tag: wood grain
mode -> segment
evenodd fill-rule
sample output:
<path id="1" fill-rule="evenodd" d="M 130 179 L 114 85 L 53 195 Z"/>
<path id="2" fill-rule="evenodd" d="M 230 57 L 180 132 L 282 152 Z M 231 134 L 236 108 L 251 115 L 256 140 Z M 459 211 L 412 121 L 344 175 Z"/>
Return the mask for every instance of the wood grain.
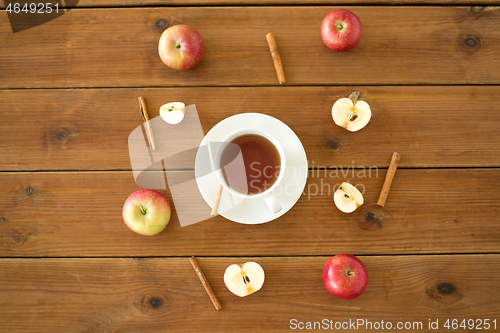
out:
<path id="1" fill-rule="evenodd" d="M 243 112 L 262 112 L 280 119 L 294 130 L 304 145 L 310 165 L 315 167 L 364 166 L 388 167 L 392 152 L 397 151 L 403 155 L 400 167 L 469 167 L 500 166 L 500 151 L 497 146 L 500 141 L 500 114 L 497 110 L 500 103 L 500 86 L 455 86 L 451 87 L 355 87 L 361 91 L 361 98 L 369 103 L 373 113 L 372 121 L 359 132 L 351 133 L 335 125 L 331 117 L 331 107 L 337 99 L 348 95 L 355 88 L 345 87 L 289 87 L 221 88 L 111 89 L 53 90 L 0 90 L 0 170 L 131 170 L 127 139 L 132 130 L 142 123 L 137 100 L 137 96 L 144 96 L 151 118 L 158 117 L 160 106 L 168 102 L 181 101 L 187 105 L 195 104 L 205 133 L 223 119 Z"/>
<path id="2" fill-rule="evenodd" d="M 398 322 L 422 322 L 422 329 L 409 331 L 428 331 L 429 319 L 439 322 L 441 332 L 447 318 L 498 319 L 500 312 L 500 279 L 491 278 L 500 275 L 500 255 L 462 255 L 458 256 L 388 256 L 359 257 L 366 265 L 369 277 L 367 289 L 358 299 L 347 301 L 336 298 L 326 291 L 321 280 L 322 269 L 328 257 L 239 258 L 200 258 L 199 262 L 223 306 L 223 310 L 215 311 L 187 258 L 97 259 L 0 259 L 0 305 L 2 332 L 51 332 L 195 332 L 257 332 L 289 332 L 291 318 L 301 322 L 331 320 L 333 324 L 360 318 L 372 322 L 391 322 L 395 327 Z M 229 292 L 222 281 L 225 268 L 234 263 L 243 263 L 250 260 L 258 261 L 265 270 L 266 278 L 263 288 L 251 296 L 240 298 Z M 361 325 L 358 332 L 373 332 Z"/>
<path id="3" fill-rule="evenodd" d="M 265 37 L 269 30 L 273 32 L 279 45 L 288 85 L 473 84 L 500 84 L 500 71 L 493 70 L 500 60 L 500 30 L 496 28 L 500 17 L 499 7 L 485 7 L 480 10 L 473 7 L 373 7 L 366 6 L 346 7 L 356 13 L 363 23 L 363 39 L 355 49 L 342 53 L 334 52 L 326 47 L 320 37 L 319 28 L 324 17 L 336 7 L 199 7 L 92 9 L 75 9 L 55 20 L 32 29 L 13 34 L 5 14 L 0 23 L 0 39 L 3 43 L 0 53 L 0 88 L 87 87 L 209 86 L 278 85 Z M 205 42 L 205 56 L 196 68 L 186 71 L 170 70 L 160 60 L 157 49 L 159 37 L 168 24 L 187 23 L 199 31 Z"/>
<path id="4" fill-rule="evenodd" d="M 135 7 L 158 6 L 229 6 L 252 5 L 268 6 L 273 5 L 330 5 L 333 3 L 328 0 L 79 0 L 76 6 L 76 8 L 111 7 Z M 496 0 L 376 0 L 337 0 L 334 4 L 341 5 L 412 5 L 499 5 L 500 1 Z M 72 3 L 68 3 L 64 8 L 73 8 L 75 7 Z M 0 9 L 5 9 L 5 4 L 0 1 Z"/>
<path id="5" fill-rule="evenodd" d="M 335 6 L 348 6 L 363 22 L 363 38 L 358 47 L 347 53 L 330 52 L 321 41 L 318 28 L 325 15 L 335 8 L 326 0 L 80 0 L 76 8 L 52 22 L 13 35 L 6 12 L 0 11 L 0 257 L 0 332 L 100 333 L 109 332 L 286 332 L 294 318 L 299 322 L 346 321 L 362 318 L 374 322 L 423 322 L 421 331 L 429 331 L 428 322 L 438 320 L 442 331 L 447 319 L 495 319 L 500 327 L 500 235 L 500 130 L 500 70 L 500 29 L 500 0 L 338 0 Z M 303 141 L 311 169 L 304 193 L 293 209 L 279 219 L 262 225 L 240 225 L 219 216 L 181 229 L 176 209 L 181 204 L 167 189 L 162 191 L 173 204 L 172 222 L 156 237 L 137 236 L 124 225 L 121 214 L 123 202 L 138 186 L 134 183 L 127 146 L 128 134 L 142 123 L 136 97 L 144 95 L 151 117 L 157 117 L 160 105 L 174 100 L 197 105 L 204 133 L 230 115 L 248 112 L 267 113 L 287 123 Z M 174 71 L 161 64 L 157 51 L 159 36 L 169 25 L 189 23 L 202 34 L 207 51 L 201 63 L 191 71 Z M 320 275 L 327 258 L 338 253 L 355 253 L 367 265 L 369 285 L 362 297 L 347 303 L 326 293 Z M 356 134 L 335 127 L 330 112 L 333 102 L 357 89 L 374 110 L 370 125 Z M 261 263 L 267 275 L 263 290 L 243 299 L 235 296 L 223 285 L 223 272 L 228 265 L 252 260 Z M 364 192 L 365 204 L 352 214 L 343 214 L 333 205 L 332 193 L 342 181 L 350 181 Z M 384 208 L 376 204 L 393 150 L 404 155 Z M 279 87 L 264 34 L 274 32 L 287 76 L 287 87 Z M 216 312 L 188 260 L 194 254 L 224 309 Z M 190 169 L 193 161 L 181 158 L 176 169 Z M 189 171 L 177 171 L 178 180 L 190 176 Z"/>
<path id="6" fill-rule="evenodd" d="M 163 256 L 255 256 L 326 255 L 339 252 L 362 254 L 486 253 L 498 253 L 500 238 L 500 194 L 498 187 L 500 176 L 500 169 L 399 169 L 393 183 L 385 208 L 375 205 L 387 170 L 356 170 L 345 170 L 311 170 L 304 193 L 292 210 L 277 220 L 259 225 L 242 225 L 218 216 L 190 226 L 180 227 L 175 209 L 169 224 L 163 232 L 154 237 L 140 236 L 129 230 L 123 222 L 121 214 L 123 203 L 130 193 L 137 189 L 131 172 L 106 172 L 0 173 L 0 256 L 8 257 Z M 342 181 L 349 181 L 364 192 L 365 203 L 352 214 L 341 213 L 333 204 L 333 192 Z M 172 197 L 168 191 L 163 191 L 171 201 Z M 211 208 L 207 205 L 207 216 Z"/>

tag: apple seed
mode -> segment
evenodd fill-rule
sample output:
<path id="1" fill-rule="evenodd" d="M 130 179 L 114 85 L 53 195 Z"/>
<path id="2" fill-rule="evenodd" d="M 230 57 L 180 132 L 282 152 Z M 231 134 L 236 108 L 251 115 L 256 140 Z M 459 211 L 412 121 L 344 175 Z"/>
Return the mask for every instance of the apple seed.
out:
<path id="1" fill-rule="evenodd" d="M 354 111 L 350 111 L 350 113 L 348 115 L 348 119 L 349 121 L 353 121 L 358 118 L 358 113 L 357 115 Z"/>

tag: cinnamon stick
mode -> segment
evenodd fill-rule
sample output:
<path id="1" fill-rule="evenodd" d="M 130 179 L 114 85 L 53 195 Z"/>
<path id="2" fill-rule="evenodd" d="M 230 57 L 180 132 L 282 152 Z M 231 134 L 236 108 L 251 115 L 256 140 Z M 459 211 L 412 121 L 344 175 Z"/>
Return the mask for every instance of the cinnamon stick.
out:
<path id="1" fill-rule="evenodd" d="M 378 205 L 384 207 L 387 199 L 392 182 L 396 172 L 399 161 L 401 156 L 396 152 L 394 152 L 387 172 L 381 192 L 379 198 L 377 202 Z"/>
<path id="2" fill-rule="evenodd" d="M 213 207 L 211 212 L 211 216 L 213 216 L 217 215 L 217 213 L 221 198 L 223 190 L 223 187 L 220 183 L 218 189 L 216 196 Z"/>
<path id="3" fill-rule="evenodd" d="M 222 307 L 216 296 L 210 286 L 196 260 L 193 255 L 190 259 L 190 261 L 196 273 L 205 289 L 216 309 L 217 310 L 223 309 L 222 308 Z"/>
<path id="4" fill-rule="evenodd" d="M 145 123 L 146 130 L 148 131 L 148 136 L 150 140 L 150 146 L 153 151 L 156 149 L 156 146 L 153 133 L 151 126 L 149 122 L 150 119 L 148 113 L 145 102 L 143 98 L 144 97 L 138 97 L 140 107 L 141 115 Z"/>
<path id="5" fill-rule="evenodd" d="M 281 59 L 278 51 L 276 42 L 274 37 L 272 33 L 267 33 L 266 37 L 270 50 L 274 64 L 278 79 L 280 85 L 285 83 L 286 82 L 283 68 Z"/>

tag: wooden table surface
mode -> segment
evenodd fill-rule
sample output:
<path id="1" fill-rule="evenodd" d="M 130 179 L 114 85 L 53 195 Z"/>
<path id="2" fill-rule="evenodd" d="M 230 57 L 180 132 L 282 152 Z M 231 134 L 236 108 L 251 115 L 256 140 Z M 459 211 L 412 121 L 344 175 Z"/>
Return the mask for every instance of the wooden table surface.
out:
<path id="1" fill-rule="evenodd" d="M 500 331 L 500 6 L 499 0 L 340 0 L 335 3 L 325 0 L 80 0 L 75 8 L 51 22 L 13 34 L 2 2 L 0 6 L 0 263 L 0 332 L 293 332 L 292 321 L 341 323 L 362 319 L 373 322 L 412 323 L 410 331 L 429 331 L 429 323 L 438 320 L 439 331 L 461 332 Z M 121 212 L 124 200 L 136 189 L 128 153 L 127 137 L 141 122 L 137 97 L 144 96 L 151 116 L 156 118 L 160 105 L 175 100 L 196 105 L 204 132 L 231 115 L 248 112 L 266 113 L 285 122 L 301 138 L 309 163 L 309 177 L 303 195 L 288 213 L 274 221 L 259 225 L 241 225 L 219 216 L 190 226 L 180 227 L 170 190 L 162 191 L 173 203 L 174 209 L 170 225 L 159 235 L 145 238 L 130 231 L 123 222 Z M 189 71 L 175 71 L 163 65 L 157 54 L 157 41 L 167 25 L 185 23 L 197 28 L 205 42 L 205 54 L 199 65 Z M 369 277 L 367 289 L 358 299 L 347 301 L 333 297 L 325 289 L 320 275 L 327 258 L 339 253 L 356 254 L 366 265 Z M 324 45 L 318 31 L 322 20 L 336 4 L 357 13 L 363 25 L 363 38 L 355 50 L 335 53 Z M 367 128 L 353 134 L 336 126 L 331 119 L 331 104 L 357 89 L 374 111 Z M 226 266 L 252 260 L 262 264 L 267 278 L 261 291 L 244 298 L 235 297 L 222 283 Z M 333 204 L 331 188 L 345 180 L 365 187 L 365 204 L 351 214 L 341 213 Z M 375 205 L 393 152 L 400 152 L 402 158 L 385 208 Z M 283 62 L 287 83 L 279 87 L 265 35 L 273 31 Z M 224 309 L 216 311 L 187 259 L 194 254 Z M 373 170 L 371 177 L 352 170 L 353 166 Z M 357 331 L 381 331 L 362 326 Z"/>

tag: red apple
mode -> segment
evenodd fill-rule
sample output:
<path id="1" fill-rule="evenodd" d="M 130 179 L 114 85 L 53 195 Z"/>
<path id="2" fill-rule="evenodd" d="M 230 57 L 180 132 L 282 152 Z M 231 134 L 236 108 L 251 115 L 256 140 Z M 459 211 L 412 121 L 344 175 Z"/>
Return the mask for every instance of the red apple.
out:
<path id="1" fill-rule="evenodd" d="M 170 220 L 171 214 L 171 207 L 167 198 L 161 193 L 157 191 L 148 189 L 139 189 L 131 194 L 126 200 L 123 207 L 122 216 L 125 223 L 131 230 L 141 235 L 152 236 L 158 234 L 166 227 Z"/>
<path id="2" fill-rule="evenodd" d="M 356 298 L 362 294 L 366 287 L 368 279 L 367 271 L 363 263 L 357 258 L 348 254 L 338 254 L 327 261 L 324 267 L 322 277 L 325 288 L 334 296 L 348 300 Z"/>
<path id="3" fill-rule="evenodd" d="M 338 9 L 328 14 L 324 19 L 321 26 L 321 36 L 326 46 L 335 51 L 348 51 L 355 47 L 361 39 L 362 35 L 362 27 L 361 22 L 357 16 L 349 10 L 343 9 Z"/>
<path id="4" fill-rule="evenodd" d="M 204 53 L 204 43 L 199 33 L 193 28 L 187 25 L 174 25 L 165 30 L 160 37 L 159 46 L 159 55 L 162 61 L 168 66 L 174 69 L 189 69 L 197 65 L 200 61 Z"/>

